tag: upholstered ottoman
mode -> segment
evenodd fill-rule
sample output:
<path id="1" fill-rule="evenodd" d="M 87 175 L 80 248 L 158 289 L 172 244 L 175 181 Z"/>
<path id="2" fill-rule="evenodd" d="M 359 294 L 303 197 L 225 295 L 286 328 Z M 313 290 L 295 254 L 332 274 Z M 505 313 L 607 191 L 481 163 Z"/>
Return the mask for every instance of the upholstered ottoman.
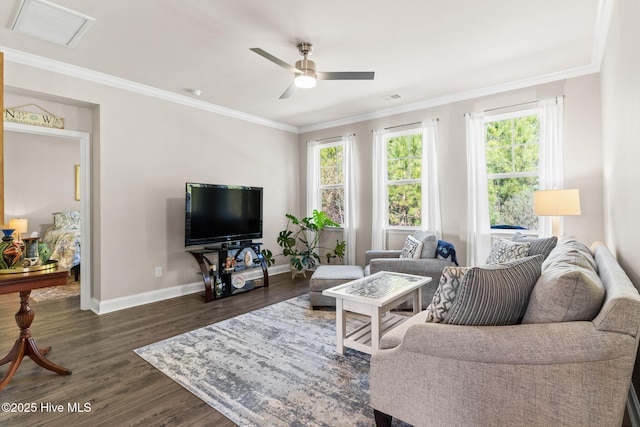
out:
<path id="1" fill-rule="evenodd" d="M 321 307 L 326 306 L 331 307 L 335 307 L 335 298 L 322 295 L 323 290 L 357 279 L 364 277 L 363 268 L 359 266 L 349 265 L 320 265 L 315 271 L 309 281 L 310 295 L 310 302 L 312 307 Z"/>

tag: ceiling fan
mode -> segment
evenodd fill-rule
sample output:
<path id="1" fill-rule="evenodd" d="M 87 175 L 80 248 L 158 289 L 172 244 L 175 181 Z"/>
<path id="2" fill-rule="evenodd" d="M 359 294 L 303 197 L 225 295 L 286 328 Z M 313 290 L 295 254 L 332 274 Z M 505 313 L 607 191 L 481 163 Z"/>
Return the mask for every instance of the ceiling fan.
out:
<path id="1" fill-rule="evenodd" d="M 311 53 L 313 44 L 302 42 L 297 45 L 299 52 L 304 58 L 296 62 L 295 67 L 290 65 L 260 48 L 250 48 L 250 50 L 291 72 L 295 74 L 295 78 L 293 82 L 279 98 L 284 99 L 291 97 L 297 88 L 311 88 L 316 86 L 316 80 L 374 80 L 374 72 L 322 72 L 316 71 L 316 63 L 307 58 Z"/>

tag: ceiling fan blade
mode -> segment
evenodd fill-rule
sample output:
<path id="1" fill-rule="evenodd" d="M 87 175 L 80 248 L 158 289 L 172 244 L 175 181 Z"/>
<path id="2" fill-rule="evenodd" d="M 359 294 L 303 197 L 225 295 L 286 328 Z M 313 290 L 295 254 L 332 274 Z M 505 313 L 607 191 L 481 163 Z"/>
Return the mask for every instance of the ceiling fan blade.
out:
<path id="1" fill-rule="evenodd" d="M 250 50 L 265 58 L 274 63 L 291 72 L 296 73 L 301 73 L 301 71 L 272 55 L 260 48 L 250 48 Z"/>
<path id="2" fill-rule="evenodd" d="M 295 85 L 295 83 L 292 83 L 280 97 L 279 99 L 285 99 L 289 98 L 295 93 L 297 88 Z"/>
<path id="3" fill-rule="evenodd" d="M 317 78 L 320 80 L 373 80 L 375 72 L 316 72 Z"/>

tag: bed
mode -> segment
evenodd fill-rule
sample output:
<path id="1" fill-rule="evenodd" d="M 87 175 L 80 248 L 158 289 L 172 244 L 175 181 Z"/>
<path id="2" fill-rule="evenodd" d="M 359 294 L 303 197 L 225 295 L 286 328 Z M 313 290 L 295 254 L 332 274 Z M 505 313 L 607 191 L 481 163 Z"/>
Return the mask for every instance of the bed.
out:
<path id="1" fill-rule="evenodd" d="M 80 226 L 81 216 L 79 211 L 63 211 L 54 213 L 53 218 L 54 225 L 45 231 L 43 242 L 47 244 L 51 250 L 51 255 L 50 259 L 57 260 L 60 267 L 70 269 L 76 268 L 76 273 L 80 264 Z"/>

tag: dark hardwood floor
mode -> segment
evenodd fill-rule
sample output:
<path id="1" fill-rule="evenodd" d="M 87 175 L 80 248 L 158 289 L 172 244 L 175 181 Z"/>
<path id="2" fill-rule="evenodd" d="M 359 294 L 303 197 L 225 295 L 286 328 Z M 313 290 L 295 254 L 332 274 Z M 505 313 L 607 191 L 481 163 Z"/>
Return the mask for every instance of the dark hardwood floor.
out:
<path id="1" fill-rule="evenodd" d="M 10 412 L 0 411 L 0 425 L 64 426 L 137 426 L 198 426 L 202 425 L 224 427 L 236 425 L 133 353 L 136 348 L 303 294 L 308 292 L 308 279 L 300 278 L 293 280 L 286 274 L 269 277 L 271 286 L 209 303 L 204 303 L 203 292 L 99 316 L 90 311 L 79 311 L 79 296 L 30 304 L 36 315 L 30 331 L 40 347 L 53 346 L 52 351 L 47 355 L 51 361 L 74 371 L 71 376 L 61 376 L 41 368 L 28 358 L 24 360 L 14 377 L 0 394 L 0 404 L 11 404 L 22 412 Z M 19 333 L 13 317 L 19 307 L 18 293 L 0 296 L 0 358 L 9 351 Z M 69 412 L 69 404 L 84 408 L 85 403 L 91 405 L 88 412 Z M 35 405 L 36 412 L 24 412 Z M 0 371 L 3 376 L 8 366 L 4 365 Z"/>

